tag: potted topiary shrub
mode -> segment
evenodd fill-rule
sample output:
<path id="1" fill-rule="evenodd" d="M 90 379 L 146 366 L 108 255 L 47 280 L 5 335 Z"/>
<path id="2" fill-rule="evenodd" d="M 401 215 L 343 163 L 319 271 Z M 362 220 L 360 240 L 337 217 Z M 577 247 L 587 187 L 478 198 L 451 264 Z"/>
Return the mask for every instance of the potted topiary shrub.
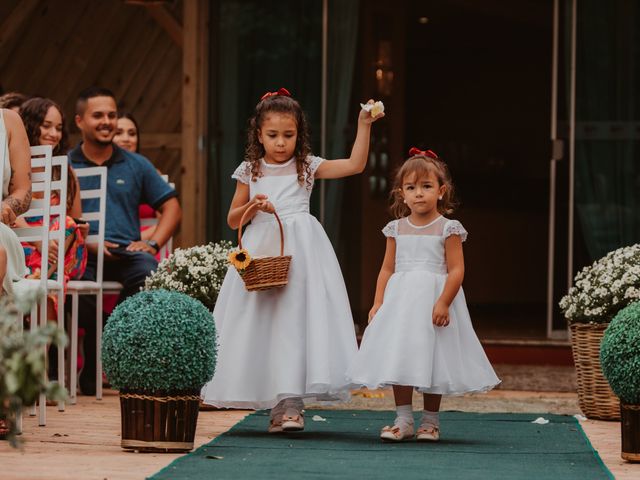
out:
<path id="1" fill-rule="evenodd" d="M 580 408 L 587 417 L 605 420 L 618 420 L 620 416 L 619 402 L 603 375 L 600 365 L 600 347 L 603 335 L 611 320 L 622 308 L 640 299 L 640 243 L 611 252 L 591 265 L 584 268 L 576 275 L 574 285 L 560 302 L 560 306 L 569 323 L 573 355 L 577 379 L 577 388 Z"/>
<path id="2" fill-rule="evenodd" d="M 212 314 L 202 303 L 182 293 L 160 289 L 141 292 L 127 299 L 113 311 L 105 327 L 102 346 L 103 368 L 112 386 L 120 391 L 122 422 L 121 446 L 126 449 L 163 452 L 187 451 L 192 450 L 196 427 L 201 387 L 213 377 L 216 360 L 216 331 Z"/>
<path id="3" fill-rule="evenodd" d="M 640 462 L 640 302 L 635 302 L 622 310 L 616 315 L 605 332 L 603 337 L 600 355 L 602 370 L 613 391 L 620 398 L 622 449 L 621 457 L 632 462 Z"/>

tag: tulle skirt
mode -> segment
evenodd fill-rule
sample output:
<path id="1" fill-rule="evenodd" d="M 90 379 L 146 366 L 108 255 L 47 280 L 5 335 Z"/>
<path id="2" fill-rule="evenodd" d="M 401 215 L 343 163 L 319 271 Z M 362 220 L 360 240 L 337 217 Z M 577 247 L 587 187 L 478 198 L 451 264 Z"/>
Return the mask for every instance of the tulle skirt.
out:
<path id="1" fill-rule="evenodd" d="M 386 287 L 383 304 L 366 330 L 361 343 L 360 349 L 347 373 L 349 380 L 355 384 L 373 389 L 393 385 L 414 386 L 419 392 L 450 395 L 487 391 L 500 383 L 473 329 L 462 289 L 458 293 L 449 309 L 450 323 L 447 327 L 437 327 L 432 322 L 432 310 L 444 287 L 447 276 L 426 271 L 406 271 L 393 274 Z"/>
<path id="2" fill-rule="evenodd" d="M 202 390 L 203 402 L 217 406 L 260 409 L 273 407 L 283 398 L 298 397 L 311 401 L 325 401 L 348 400 L 350 385 L 344 373 L 358 351 L 353 322 L 343 277 L 331 244 L 318 221 L 308 213 L 297 213 L 282 218 L 285 237 L 285 254 L 292 254 L 288 284 L 283 288 L 257 292 L 247 292 L 241 278 L 233 267 L 229 269 L 222 286 L 214 311 L 214 316 L 218 334 L 218 355 L 216 371 L 213 378 Z M 252 223 L 245 231 L 242 244 L 252 256 L 279 255 L 280 241 L 277 223 L 273 221 Z"/>

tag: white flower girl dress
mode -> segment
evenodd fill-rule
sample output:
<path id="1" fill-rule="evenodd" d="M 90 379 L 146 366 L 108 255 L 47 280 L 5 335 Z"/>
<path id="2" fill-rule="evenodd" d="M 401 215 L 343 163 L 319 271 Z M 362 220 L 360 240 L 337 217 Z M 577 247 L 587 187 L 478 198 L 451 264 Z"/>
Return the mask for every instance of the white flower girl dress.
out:
<path id="1" fill-rule="evenodd" d="M 432 309 L 443 290 L 447 277 L 444 242 L 449 235 L 459 235 L 465 241 L 467 233 L 460 223 L 440 216 L 426 226 L 413 226 L 407 218 L 392 221 L 383 230 L 384 236 L 396 238 L 395 272 L 390 278 L 385 290 L 383 303 L 365 332 L 360 349 L 346 375 L 353 383 L 373 389 L 391 385 L 415 386 L 418 392 L 449 395 L 486 391 L 500 383 L 473 329 L 463 292 L 461 287 L 449 308 L 450 324 L 445 327 L 435 326 L 432 321 Z"/>
<path id="2" fill-rule="evenodd" d="M 203 402 L 217 406 L 259 409 L 273 408 L 281 399 L 296 397 L 316 401 L 349 400 L 349 386 L 344 373 L 358 350 L 349 302 L 341 270 L 329 239 L 317 219 L 308 212 L 311 190 L 305 181 L 303 185 L 298 184 L 295 157 L 288 162 L 278 165 L 261 163 L 262 176 L 252 182 L 250 165 L 245 161 L 235 170 L 234 178 L 250 186 L 250 198 L 257 194 L 266 194 L 275 207 L 284 228 L 284 255 L 292 255 L 287 286 L 265 291 L 248 292 L 235 268 L 230 267 L 221 288 L 214 312 L 219 345 L 216 371 L 213 378 L 202 390 Z M 252 257 L 278 255 L 280 251 L 280 235 L 275 216 L 259 211 L 244 232 L 242 245 Z M 312 176 L 324 159 L 310 156 L 307 160 Z"/>

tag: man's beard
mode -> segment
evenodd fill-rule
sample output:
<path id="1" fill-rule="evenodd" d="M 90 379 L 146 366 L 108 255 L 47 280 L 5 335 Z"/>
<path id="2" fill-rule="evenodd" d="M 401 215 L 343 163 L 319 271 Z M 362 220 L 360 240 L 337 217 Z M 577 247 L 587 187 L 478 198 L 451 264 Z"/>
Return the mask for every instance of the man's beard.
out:
<path id="1" fill-rule="evenodd" d="M 110 140 L 108 140 L 94 139 L 96 143 L 102 146 L 107 146 L 112 144 L 112 139 Z"/>

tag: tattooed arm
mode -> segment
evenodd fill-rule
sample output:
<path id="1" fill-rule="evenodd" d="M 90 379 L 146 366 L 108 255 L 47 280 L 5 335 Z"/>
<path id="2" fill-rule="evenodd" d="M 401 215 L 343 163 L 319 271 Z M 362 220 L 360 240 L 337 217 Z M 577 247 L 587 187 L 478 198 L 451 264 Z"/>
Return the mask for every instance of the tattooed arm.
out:
<path id="1" fill-rule="evenodd" d="M 10 110 L 4 109 L 2 113 L 7 131 L 7 139 L 9 147 L 9 153 L 11 168 L 11 176 L 9 184 L 9 195 L 2 200 L 1 216 L 0 220 L 6 224 L 12 225 L 16 217 L 28 210 L 31 200 L 31 158 L 28 139 L 24 126 L 18 114 Z"/>

